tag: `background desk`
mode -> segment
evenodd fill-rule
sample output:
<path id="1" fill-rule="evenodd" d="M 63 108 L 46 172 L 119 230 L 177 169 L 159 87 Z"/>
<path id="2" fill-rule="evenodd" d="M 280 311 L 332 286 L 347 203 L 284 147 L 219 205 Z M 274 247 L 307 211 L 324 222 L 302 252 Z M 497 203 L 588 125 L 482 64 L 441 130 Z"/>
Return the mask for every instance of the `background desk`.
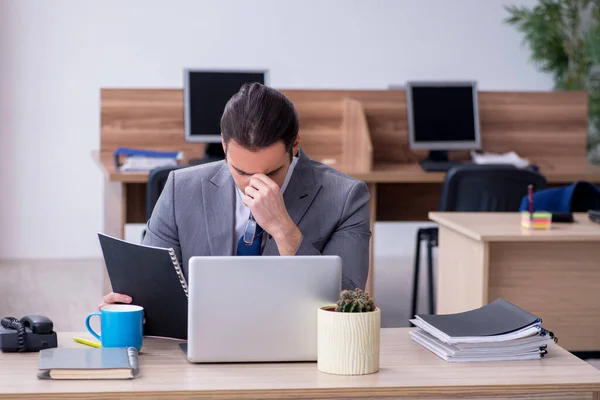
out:
<path id="1" fill-rule="evenodd" d="M 439 243 L 436 311 L 441 314 L 459 312 L 478 307 L 501 297 L 543 318 L 543 325 L 557 335 L 561 346 L 571 351 L 600 351 L 600 225 L 590 222 L 586 214 L 575 214 L 576 223 L 553 224 L 551 231 L 531 231 L 521 229 L 519 215 L 515 213 L 442 213 L 432 212 L 430 218 L 439 224 Z"/>
<path id="2" fill-rule="evenodd" d="M 424 172 L 419 164 L 389 164 L 374 167 L 370 172 L 356 172 L 348 171 L 347 173 L 357 179 L 365 181 L 369 186 L 374 200 L 371 215 L 373 220 L 382 221 L 426 221 L 430 211 L 438 209 L 441 196 L 442 185 L 446 174 L 442 172 Z M 146 223 L 146 192 L 147 172 L 122 172 L 117 170 L 111 157 L 99 159 L 98 155 L 94 155 L 105 177 L 105 201 L 110 207 L 105 215 L 105 227 L 117 236 L 122 237 L 125 223 Z M 575 162 L 569 159 L 565 160 L 556 159 L 540 162 L 540 172 L 544 174 L 550 186 L 567 185 L 579 180 L 600 184 L 600 166 L 587 163 L 585 161 Z"/>
<path id="3" fill-rule="evenodd" d="M 140 375 L 136 380 L 110 381 L 50 381 L 36 379 L 39 357 L 37 353 L 15 354 L 0 354 L 0 398 L 136 399 L 163 398 L 192 399 L 334 399 L 367 398 L 373 400 L 387 398 L 395 399 L 428 396 L 439 399 L 454 396 L 461 398 L 493 398 L 596 399 L 600 399 L 600 372 L 556 345 L 544 360 L 494 363 L 449 364 L 410 340 L 407 329 L 382 329 L 380 373 L 363 376 L 340 376 L 321 373 L 316 368 L 316 363 L 195 365 L 188 363 L 175 340 L 146 338 L 140 360 Z M 73 342 L 70 334 L 60 334 L 59 346 L 83 346 Z"/>

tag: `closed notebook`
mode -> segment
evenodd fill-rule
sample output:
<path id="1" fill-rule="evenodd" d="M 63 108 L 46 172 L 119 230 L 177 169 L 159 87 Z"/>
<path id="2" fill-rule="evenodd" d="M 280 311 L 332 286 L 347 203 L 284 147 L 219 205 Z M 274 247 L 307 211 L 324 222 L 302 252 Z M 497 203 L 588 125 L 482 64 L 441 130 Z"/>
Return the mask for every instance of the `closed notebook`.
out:
<path id="1" fill-rule="evenodd" d="M 40 361 L 38 377 L 42 379 L 56 379 L 60 380 L 69 379 L 131 379 L 137 377 L 139 373 L 138 353 L 137 349 L 132 347 L 126 348 L 60 348 L 44 349 L 40 351 Z"/>
<path id="2" fill-rule="evenodd" d="M 148 246 L 129 242 L 103 234 L 99 233 L 99 240 L 113 291 L 131 296 L 134 304 L 144 307 L 144 314 L 146 321 L 144 325 L 144 335 L 183 339 L 187 339 L 187 315 L 188 311 L 187 284 L 181 268 L 173 249 Z"/>
<path id="3" fill-rule="evenodd" d="M 537 360 L 542 358 L 549 352 L 549 348 L 556 340 L 553 334 L 542 327 L 540 318 L 502 299 L 498 299 L 493 302 L 476 309 L 454 314 L 430 315 L 418 315 L 411 321 L 417 328 L 409 332 L 411 339 L 446 361 L 451 362 L 474 362 L 524 360 Z"/>
<path id="4" fill-rule="evenodd" d="M 500 298 L 492 302 L 479 308 L 460 313 L 433 315 L 417 315 L 416 319 L 422 322 L 440 332 L 442 337 L 453 338 L 476 337 L 484 337 L 504 335 L 516 333 L 521 330 L 532 329 L 537 325 L 541 324 L 541 319 L 534 315 Z"/>

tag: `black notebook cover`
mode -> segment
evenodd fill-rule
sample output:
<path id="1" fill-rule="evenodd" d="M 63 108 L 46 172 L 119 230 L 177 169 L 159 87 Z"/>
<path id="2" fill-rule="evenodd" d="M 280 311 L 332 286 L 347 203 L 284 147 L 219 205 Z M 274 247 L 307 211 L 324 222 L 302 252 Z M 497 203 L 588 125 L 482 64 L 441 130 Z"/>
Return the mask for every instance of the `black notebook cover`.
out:
<path id="1" fill-rule="evenodd" d="M 143 306 L 146 320 L 144 327 L 144 335 L 186 339 L 187 332 L 188 301 L 183 274 L 179 275 L 175 266 L 177 260 L 171 252 L 167 249 L 146 246 L 128 242 L 99 233 L 98 235 L 111 285 L 114 292 L 125 294 L 132 297 L 132 304 Z"/>
<path id="2" fill-rule="evenodd" d="M 541 323 L 541 319 L 522 309 L 502 299 L 498 299 L 493 302 L 479 308 L 465 312 L 453 314 L 431 315 L 418 315 L 418 317 L 440 331 L 451 337 L 491 336 L 504 334 L 519 330 L 535 323 Z"/>

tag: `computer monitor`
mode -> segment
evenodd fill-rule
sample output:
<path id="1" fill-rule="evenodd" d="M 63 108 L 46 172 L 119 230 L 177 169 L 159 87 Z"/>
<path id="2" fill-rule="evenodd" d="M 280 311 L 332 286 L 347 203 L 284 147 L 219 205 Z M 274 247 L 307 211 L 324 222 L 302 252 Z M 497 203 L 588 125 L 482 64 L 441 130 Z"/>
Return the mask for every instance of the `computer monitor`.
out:
<path id="1" fill-rule="evenodd" d="M 227 102 L 241 87 L 245 83 L 257 82 L 263 84 L 268 84 L 268 70 L 218 70 L 184 69 L 184 101 L 185 141 L 190 142 L 198 142 L 207 143 L 207 154 L 210 158 L 217 159 L 224 157 L 221 142 L 220 120 Z"/>
<path id="2" fill-rule="evenodd" d="M 448 150 L 477 150 L 481 148 L 477 87 L 476 82 L 469 81 L 467 82 L 407 82 L 406 91 L 409 146 L 411 150 L 429 150 L 429 156 L 426 162 L 448 162 Z"/>

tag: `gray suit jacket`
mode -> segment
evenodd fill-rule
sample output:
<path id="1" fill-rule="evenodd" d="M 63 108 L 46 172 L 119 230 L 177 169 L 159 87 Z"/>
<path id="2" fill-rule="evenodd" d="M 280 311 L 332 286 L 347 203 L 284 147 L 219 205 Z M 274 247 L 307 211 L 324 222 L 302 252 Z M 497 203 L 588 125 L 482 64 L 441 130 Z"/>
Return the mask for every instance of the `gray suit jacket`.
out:
<path id="1" fill-rule="evenodd" d="M 371 233 L 369 207 L 370 195 L 365 183 L 354 179 L 330 167 L 312 160 L 300 150 L 298 161 L 283 197 L 288 213 L 303 235 L 302 242 L 297 251 L 296 255 L 339 255 L 342 259 L 343 274 L 342 285 L 344 289 L 358 287 L 365 290 L 370 258 L 369 253 Z M 193 256 L 219 256 L 232 255 L 238 238 L 234 238 L 235 200 L 235 184 L 225 160 L 214 163 L 185 168 L 171 172 L 148 223 L 143 243 L 147 245 L 174 248 L 187 277 L 189 258 Z M 277 243 L 268 235 L 263 250 L 263 255 L 278 255 Z"/>

